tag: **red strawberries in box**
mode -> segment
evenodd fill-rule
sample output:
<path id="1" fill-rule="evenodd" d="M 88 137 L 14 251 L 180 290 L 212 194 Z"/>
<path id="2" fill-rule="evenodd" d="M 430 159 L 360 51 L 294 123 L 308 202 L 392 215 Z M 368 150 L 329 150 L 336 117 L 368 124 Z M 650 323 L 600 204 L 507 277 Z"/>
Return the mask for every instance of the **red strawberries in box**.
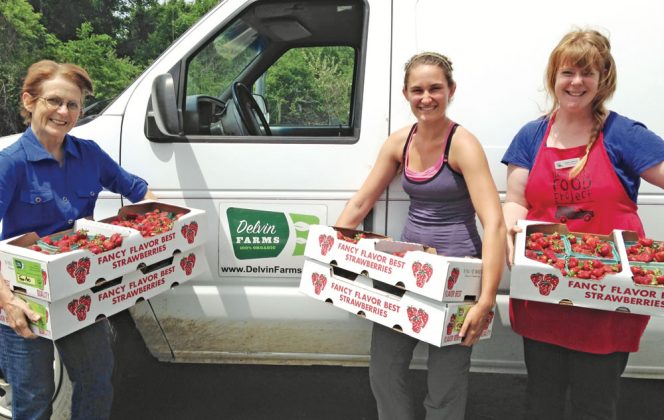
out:
<path id="1" fill-rule="evenodd" d="M 167 258 L 178 252 L 183 252 L 205 243 L 206 215 L 204 211 L 155 201 L 146 201 L 121 208 L 117 216 L 98 221 L 83 219 L 76 220 L 73 230 L 58 233 L 41 238 L 33 232 L 0 242 L 0 258 L 3 275 L 15 290 L 47 301 L 62 299 L 76 292 L 105 282 Z"/>
<path id="2" fill-rule="evenodd" d="M 604 310 L 613 310 L 660 316 L 664 315 L 664 263 L 657 262 L 657 253 L 664 250 L 661 242 L 648 238 L 640 238 L 635 232 L 615 230 L 609 235 L 600 235 L 568 232 L 565 225 L 528 221 L 518 221 L 522 231 L 516 235 L 514 265 L 511 270 L 510 295 L 515 298 L 559 304 L 566 304 Z"/>

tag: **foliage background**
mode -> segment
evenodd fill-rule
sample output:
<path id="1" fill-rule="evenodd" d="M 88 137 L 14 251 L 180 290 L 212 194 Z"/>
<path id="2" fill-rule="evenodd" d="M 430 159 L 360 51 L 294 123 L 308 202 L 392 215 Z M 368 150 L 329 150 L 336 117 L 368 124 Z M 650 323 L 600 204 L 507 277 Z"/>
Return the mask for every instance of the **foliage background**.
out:
<path id="1" fill-rule="evenodd" d="M 0 136 L 20 132 L 25 128 L 19 115 L 19 98 L 23 78 L 30 64 L 41 59 L 50 59 L 61 62 L 71 62 L 82 66 L 89 72 L 94 84 L 94 97 L 86 99 L 86 104 L 115 97 L 125 89 L 161 52 L 211 8 L 217 4 L 219 0 L 168 0 L 160 2 L 156 0 L 0 0 Z"/>

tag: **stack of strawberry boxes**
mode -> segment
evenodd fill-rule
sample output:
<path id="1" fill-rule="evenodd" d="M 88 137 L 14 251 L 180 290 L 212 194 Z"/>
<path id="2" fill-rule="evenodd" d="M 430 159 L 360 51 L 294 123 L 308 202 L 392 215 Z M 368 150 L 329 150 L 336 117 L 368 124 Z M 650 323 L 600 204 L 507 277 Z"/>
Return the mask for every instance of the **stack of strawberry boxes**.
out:
<path id="1" fill-rule="evenodd" d="M 515 263 L 511 271 L 510 296 L 515 298 L 605 310 L 629 312 L 639 314 L 664 316 L 664 242 L 640 237 L 633 231 L 614 230 L 610 235 L 596 235 L 585 233 L 568 232 L 565 225 L 521 220 L 518 224 L 522 230 L 516 237 L 515 248 Z"/>
<path id="2" fill-rule="evenodd" d="M 474 258 L 454 258 L 437 255 L 434 250 L 422 245 L 394 241 L 387 237 L 371 233 L 320 225 L 311 225 L 305 251 L 305 258 L 300 285 L 300 291 L 311 297 L 394 329 L 423 341 L 440 347 L 461 342 L 459 332 L 468 310 L 479 297 L 481 282 L 481 260 Z M 404 292 L 397 295 L 374 288 L 373 280 L 395 286 Z M 481 337 L 490 338 L 492 321 Z"/>
<path id="3" fill-rule="evenodd" d="M 31 324 L 31 329 L 38 335 L 55 340 L 111 315 L 130 307 L 142 300 L 151 298 L 208 270 L 204 249 L 206 226 L 205 211 L 153 201 L 145 201 L 121 208 L 117 216 L 98 221 L 79 219 L 70 230 L 43 237 L 30 233 L 0 242 L 0 272 L 18 297 L 26 301 L 29 307 L 41 315 L 41 320 Z M 6 314 L 0 309 L 0 323 L 7 323 Z"/>

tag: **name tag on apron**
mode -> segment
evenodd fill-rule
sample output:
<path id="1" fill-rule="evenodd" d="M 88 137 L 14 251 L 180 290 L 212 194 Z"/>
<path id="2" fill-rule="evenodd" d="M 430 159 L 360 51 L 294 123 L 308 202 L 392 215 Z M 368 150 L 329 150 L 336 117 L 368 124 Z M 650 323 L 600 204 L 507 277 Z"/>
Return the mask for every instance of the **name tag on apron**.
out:
<path id="1" fill-rule="evenodd" d="M 573 168 L 580 160 L 580 158 L 571 158 L 573 159 L 568 159 L 556 161 L 554 163 L 555 169 L 560 169 Z"/>

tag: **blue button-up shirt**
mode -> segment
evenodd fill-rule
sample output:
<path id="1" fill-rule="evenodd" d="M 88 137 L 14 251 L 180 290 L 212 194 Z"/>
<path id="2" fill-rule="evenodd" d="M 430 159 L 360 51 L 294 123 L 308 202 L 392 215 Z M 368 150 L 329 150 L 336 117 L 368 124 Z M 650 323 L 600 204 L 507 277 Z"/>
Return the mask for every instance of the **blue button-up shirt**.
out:
<path id="1" fill-rule="evenodd" d="M 71 228 L 77 219 L 92 216 L 99 192 L 104 188 L 127 197 L 132 203 L 143 199 L 148 189 L 146 181 L 126 171 L 94 142 L 66 135 L 64 142 L 64 165 L 60 165 L 46 150 L 29 127 L 19 140 L 0 152 L 0 218 L 2 222 L 1 240 L 32 231 L 42 236 Z"/>

